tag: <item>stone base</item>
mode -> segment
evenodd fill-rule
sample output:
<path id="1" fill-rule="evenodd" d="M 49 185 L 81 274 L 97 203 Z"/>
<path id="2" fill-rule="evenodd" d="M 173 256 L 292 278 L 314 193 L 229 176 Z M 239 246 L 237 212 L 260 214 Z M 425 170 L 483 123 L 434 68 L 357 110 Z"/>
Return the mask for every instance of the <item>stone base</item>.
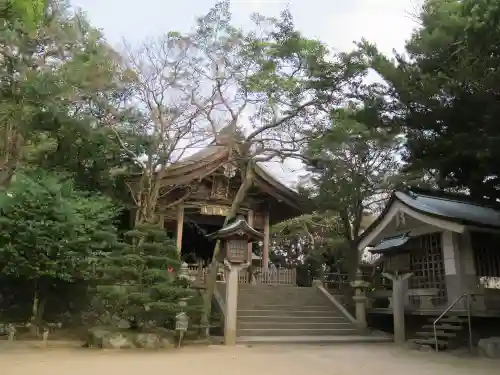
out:
<path id="1" fill-rule="evenodd" d="M 489 337 L 491 338 L 483 339 L 479 340 L 478 347 L 478 352 L 479 356 L 496 359 L 500 359 L 500 337 Z"/>
<path id="2" fill-rule="evenodd" d="M 133 349 L 137 348 L 146 349 L 166 349 L 175 347 L 175 341 L 174 334 L 168 332 L 145 333 L 122 330 L 118 330 L 111 328 L 96 327 L 89 330 L 85 342 L 84 347 L 110 349 Z"/>

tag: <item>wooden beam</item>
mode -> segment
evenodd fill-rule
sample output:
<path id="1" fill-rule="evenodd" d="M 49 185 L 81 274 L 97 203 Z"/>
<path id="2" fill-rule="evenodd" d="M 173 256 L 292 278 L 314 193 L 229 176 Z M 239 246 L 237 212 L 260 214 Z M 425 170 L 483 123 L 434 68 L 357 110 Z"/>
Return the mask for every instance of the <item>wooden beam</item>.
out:
<path id="1" fill-rule="evenodd" d="M 264 216 L 264 233 L 263 246 L 262 265 L 264 270 L 267 271 L 268 267 L 269 259 L 269 248 L 270 242 L 269 213 L 267 210 Z"/>
<path id="2" fill-rule="evenodd" d="M 176 239 L 177 249 L 180 255 L 181 252 L 182 246 L 183 225 L 184 221 L 184 206 L 182 203 L 178 205 L 177 210 L 177 226 Z"/>
<path id="3" fill-rule="evenodd" d="M 254 216 L 253 210 L 248 210 L 247 215 L 247 222 L 251 228 L 252 226 L 253 228 Z M 248 260 L 251 264 L 252 261 L 252 257 L 253 253 L 252 248 L 253 250 L 253 245 L 251 241 L 248 245 Z"/>

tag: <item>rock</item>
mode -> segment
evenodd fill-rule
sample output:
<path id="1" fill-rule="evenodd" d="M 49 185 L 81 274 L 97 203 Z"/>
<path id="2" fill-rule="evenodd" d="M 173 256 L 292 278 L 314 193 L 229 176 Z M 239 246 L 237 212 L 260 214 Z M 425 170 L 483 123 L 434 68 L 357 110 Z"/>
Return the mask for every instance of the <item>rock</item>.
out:
<path id="1" fill-rule="evenodd" d="M 127 349 L 135 347 L 134 343 L 127 337 L 120 332 L 113 332 L 105 335 L 102 341 L 102 348 L 117 349 Z"/>
<path id="2" fill-rule="evenodd" d="M 138 348 L 153 349 L 158 349 L 163 346 L 162 345 L 162 339 L 159 335 L 151 333 L 141 333 L 137 334 L 134 341 L 136 345 Z"/>
<path id="3" fill-rule="evenodd" d="M 130 327 L 130 322 L 124 319 L 121 319 L 116 322 L 116 326 L 121 329 L 129 329 Z"/>
<path id="4" fill-rule="evenodd" d="M 104 337 L 110 333 L 110 331 L 99 327 L 95 327 L 90 329 L 87 333 L 86 344 L 86 346 L 91 347 L 97 347 L 102 348 L 103 341 Z"/>
<path id="5" fill-rule="evenodd" d="M 140 333 L 131 331 L 117 330 L 116 328 L 94 327 L 88 331 L 86 343 L 85 343 L 84 347 L 93 347 L 115 349 L 128 349 L 132 348 L 153 349 L 166 349 L 175 347 L 175 340 L 171 332 L 167 330 L 159 332 Z"/>
<path id="6" fill-rule="evenodd" d="M 478 355 L 484 357 L 498 359 L 500 359 L 500 337 L 492 337 L 484 339 L 480 339 L 478 345 Z"/>

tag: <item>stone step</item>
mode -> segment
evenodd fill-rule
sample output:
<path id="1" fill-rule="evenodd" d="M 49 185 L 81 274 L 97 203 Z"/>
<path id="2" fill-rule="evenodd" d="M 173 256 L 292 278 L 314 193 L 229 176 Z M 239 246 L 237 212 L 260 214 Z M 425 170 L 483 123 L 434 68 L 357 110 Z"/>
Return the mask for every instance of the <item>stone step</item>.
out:
<path id="1" fill-rule="evenodd" d="M 357 330 L 353 326 L 348 328 L 310 329 L 309 328 L 305 329 L 300 328 L 288 329 L 273 328 L 265 329 L 237 329 L 237 336 L 241 337 L 250 336 L 324 336 L 347 335 L 353 335 L 357 333 Z"/>
<path id="2" fill-rule="evenodd" d="M 290 344 L 294 345 L 301 344 L 316 344 L 320 345 L 350 343 L 385 343 L 390 342 L 393 340 L 391 336 L 360 335 L 354 334 L 356 335 L 316 336 L 307 335 L 301 336 L 245 336 L 237 338 L 237 343 L 240 344 L 254 345 L 261 344 Z"/>
<path id="3" fill-rule="evenodd" d="M 312 323 L 333 322 L 343 322 L 347 319 L 343 316 L 327 316 L 323 315 L 311 316 L 300 316 L 278 315 L 274 316 L 264 315 L 249 315 L 251 316 L 243 315 L 238 315 L 238 322 L 248 322 L 271 321 L 279 321 L 284 323 L 291 322 L 302 322 L 306 323 L 308 322 Z"/>
<path id="4" fill-rule="evenodd" d="M 462 326 L 458 325 L 442 324 L 437 324 L 436 327 L 437 330 L 457 331 L 461 331 L 463 329 Z M 425 325 L 421 327 L 424 329 L 428 329 L 432 330 L 434 329 L 432 324 L 430 325 Z"/>
<path id="5" fill-rule="evenodd" d="M 273 291 L 280 290 L 296 290 L 300 291 L 317 290 L 313 287 L 307 287 L 294 285 L 290 285 L 282 284 L 284 285 L 263 284 L 239 284 L 239 290 L 260 291 L 260 290 L 264 291 L 275 290 Z"/>
<path id="6" fill-rule="evenodd" d="M 443 317 L 443 318 L 439 320 L 438 324 L 440 323 L 459 324 L 467 323 L 467 318 L 464 318 L 456 316 L 452 316 L 450 317 Z M 437 318 L 429 318 L 428 321 L 433 323 Z"/>
<path id="7" fill-rule="evenodd" d="M 259 300 L 263 300 L 274 301 L 278 299 L 284 301 L 290 300 L 293 301 L 301 301 L 305 300 L 310 301 L 324 301 L 326 298 L 320 295 L 312 295 L 306 294 L 308 295 L 284 294 L 271 293 L 267 295 L 266 294 L 262 295 L 247 295 L 243 294 L 238 296 L 238 301 L 244 301 L 251 300 L 249 301 Z"/>
<path id="8" fill-rule="evenodd" d="M 444 331 L 436 330 L 436 335 L 439 337 L 437 338 L 442 337 L 453 338 L 457 336 L 457 334 L 453 332 L 448 332 Z M 421 336 L 429 338 L 434 338 L 434 332 L 430 331 L 424 331 L 422 332 L 416 332 L 417 337 L 418 336 Z"/>
<path id="9" fill-rule="evenodd" d="M 282 316 L 299 317 L 303 317 L 312 316 L 310 317 L 319 316 L 330 316 L 334 317 L 338 316 L 342 316 L 341 313 L 334 310 L 329 311 L 321 310 L 299 310 L 301 309 L 293 310 L 287 310 L 265 309 L 238 309 L 237 315 L 238 317 L 245 316 L 266 316 L 270 317 L 272 316 L 277 317 Z"/>
<path id="10" fill-rule="evenodd" d="M 330 305 L 331 306 L 325 305 L 301 305 L 297 304 L 281 305 L 265 304 L 259 303 L 249 305 L 238 304 L 238 309 L 242 309 L 247 310 L 251 309 L 262 310 L 279 310 L 286 311 L 291 310 L 314 311 L 336 311 L 335 307 Z"/>
<path id="11" fill-rule="evenodd" d="M 245 306 L 249 306 L 253 307 L 260 306 L 276 306 L 285 307 L 289 306 L 294 307 L 307 308 L 310 306 L 319 306 L 323 308 L 334 305 L 326 303 L 323 301 L 312 300 L 310 301 L 303 301 L 295 299 L 280 299 L 276 300 L 266 299 L 257 299 L 251 300 L 238 301 L 238 307 Z"/>
<path id="12" fill-rule="evenodd" d="M 339 329 L 352 328 L 352 324 L 349 322 L 340 322 L 336 323 L 326 322 L 299 322 L 295 321 L 291 322 L 280 322 L 272 321 L 248 322 L 238 321 L 237 326 L 238 329 L 252 329 L 256 330 L 263 329 L 291 329 L 318 330 Z"/>
<path id="13" fill-rule="evenodd" d="M 417 339 L 411 340 L 416 344 L 421 345 L 425 345 L 429 346 L 434 349 L 435 347 L 435 342 L 434 338 L 428 338 L 426 339 Z M 447 340 L 439 339 L 437 340 L 438 346 L 438 347 L 442 349 L 447 347 L 448 346 L 448 342 Z"/>

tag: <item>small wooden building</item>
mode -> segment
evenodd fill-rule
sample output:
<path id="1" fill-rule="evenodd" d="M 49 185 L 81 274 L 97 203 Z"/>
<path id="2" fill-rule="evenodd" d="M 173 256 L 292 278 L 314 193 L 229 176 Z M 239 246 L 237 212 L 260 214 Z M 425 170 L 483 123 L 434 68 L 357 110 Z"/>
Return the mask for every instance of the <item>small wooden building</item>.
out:
<path id="1" fill-rule="evenodd" d="M 242 178 L 235 162 L 238 156 L 238 150 L 235 146 L 234 138 L 227 129 L 223 129 L 217 138 L 217 142 L 213 141 L 210 145 L 170 166 L 162 181 L 162 190 L 157 213 L 164 227 L 177 241 L 177 246 L 182 255 L 196 253 L 196 258 L 210 259 L 214 244 L 204 235 L 216 231 L 222 227 L 225 217 L 241 184 Z M 301 214 L 303 209 L 299 194 L 282 183 L 262 166 L 256 165 L 254 183 L 236 215 L 242 215 L 253 228 L 264 233 L 264 237 L 260 244 L 261 267 L 267 268 L 269 261 L 269 227 L 273 224 Z M 173 206 L 172 202 L 180 202 Z"/>
<path id="2" fill-rule="evenodd" d="M 383 212 L 363 233 L 358 244 L 359 251 L 368 247 L 372 253 L 381 254 L 383 265 L 386 271 L 410 272 L 414 274 L 408 281 L 408 294 L 407 309 L 415 311 L 432 310 L 441 312 L 465 294 L 474 292 L 473 313 L 477 315 L 487 315 L 500 316 L 500 207 L 485 201 L 474 200 L 465 195 L 418 189 L 394 191 Z M 464 302 L 456 303 L 454 309 L 465 310 Z"/>

